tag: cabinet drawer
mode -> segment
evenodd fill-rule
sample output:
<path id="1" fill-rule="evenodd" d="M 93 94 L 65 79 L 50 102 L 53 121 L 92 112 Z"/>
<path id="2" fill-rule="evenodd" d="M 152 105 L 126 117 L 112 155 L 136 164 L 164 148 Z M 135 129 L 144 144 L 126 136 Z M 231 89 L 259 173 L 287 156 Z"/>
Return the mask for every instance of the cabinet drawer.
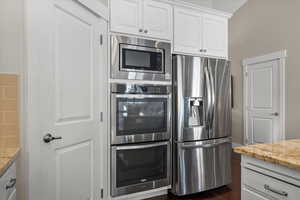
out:
<path id="1" fill-rule="evenodd" d="M 264 175 L 255 171 L 245 168 L 243 170 L 243 180 L 244 180 L 243 184 L 252 188 L 266 195 L 267 196 L 273 197 L 275 199 L 293 200 L 297 199 L 300 195 L 300 188 L 291 184 L 282 181 L 269 176 Z"/>
<path id="2" fill-rule="evenodd" d="M 264 197 L 259 194 L 255 193 L 255 192 L 245 188 L 243 188 L 242 191 L 242 200 L 268 200 L 268 199 Z"/>
<path id="3" fill-rule="evenodd" d="M 13 163 L 4 174 L 0 179 L 0 200 L 5 200 L 9 199 L 9 198 L 13 193 L 16 189 L 16 165 L 17 164 Z"/>
<path id="4" fill-rule="evenodd" d="M 8 199 L 9 200 L 16 200 L 16 189 L 14 189 L 14 190 Z"/>

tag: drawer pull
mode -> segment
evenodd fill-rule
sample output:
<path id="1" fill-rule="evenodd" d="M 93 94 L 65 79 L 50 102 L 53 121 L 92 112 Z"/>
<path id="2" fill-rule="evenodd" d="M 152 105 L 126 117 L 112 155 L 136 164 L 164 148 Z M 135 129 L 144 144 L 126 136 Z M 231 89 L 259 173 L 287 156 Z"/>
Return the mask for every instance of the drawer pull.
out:
<path id="1" fill-rule="evenodd" d="M 16 184 L 16 178 L 11 178 L 9 182 L 7 183 L 5 189 L 6 187 L 6 190 L 13 188 Z"/>
<path id="2" fill-rule="evenodd" d="M 265 190 L 272 192 L 281 196 L 287 197 L 288 195 L 288 193 L 286 192 L 277 190 L 270 187 L 269 185 L 265 184 L 264 187 Z"/>

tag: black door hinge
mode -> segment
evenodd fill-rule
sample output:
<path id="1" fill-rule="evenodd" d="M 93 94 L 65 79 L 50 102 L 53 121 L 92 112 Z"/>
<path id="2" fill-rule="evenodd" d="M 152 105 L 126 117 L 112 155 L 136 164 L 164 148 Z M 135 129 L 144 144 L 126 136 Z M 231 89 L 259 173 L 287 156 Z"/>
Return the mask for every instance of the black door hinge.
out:
<path id="1" fill-rule="evenodd" d="M 104 191 L 105 190 L 101 189 L 101 199 L 105 198 L 104 197 Z"/>
<path id="2" fill-rule="evenodd" d="M 100 38 L 100 45 L 103 45 L 103 35 L 101 33 Z"/>

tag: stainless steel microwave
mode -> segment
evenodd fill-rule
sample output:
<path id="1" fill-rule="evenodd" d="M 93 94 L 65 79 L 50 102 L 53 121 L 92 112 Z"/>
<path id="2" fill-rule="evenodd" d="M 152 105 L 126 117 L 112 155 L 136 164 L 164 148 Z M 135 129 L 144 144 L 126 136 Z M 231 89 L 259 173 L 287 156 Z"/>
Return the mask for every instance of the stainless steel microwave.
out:
<path id="1" fill-rule="evenodd" d="M 172 66 L 171 62 L 172 58 L 171 53 L 171 44 L 169 43 L 157 41 L 117 35 L 111 35 L 111 78 L 114 79 L 144 80 L 155 81 L 171 81 L 172 77 Z"/>

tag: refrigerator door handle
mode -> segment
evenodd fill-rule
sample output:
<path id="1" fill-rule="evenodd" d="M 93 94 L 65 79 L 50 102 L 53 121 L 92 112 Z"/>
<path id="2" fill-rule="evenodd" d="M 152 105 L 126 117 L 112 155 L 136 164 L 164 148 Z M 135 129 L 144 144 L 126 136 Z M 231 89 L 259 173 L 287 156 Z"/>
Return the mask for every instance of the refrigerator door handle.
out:
<path id="1" fill-rule="evenodd" d="M 204 144 L 198 144 L 186 145 L 182 145 L 181 148 L 184 149 L 202 148 L 212 148 L 218 146 L 222 144 L 229 143 L 231 143 L 231 139 L 229 138 L 225 138 L 227 139 L 223 139 L 216 142 Z"/>
<path id="2" fill-rule="evenodd" d="M 210 120 L 211 116 L 211 111 L 212 107 L 211 109 L 212 103 L 212 93 L 211 82 L 209 74 L 207 67 L 204 67 L 204 71 L 206 80 L 207 99 L 207 105 L 205 117 L 205 124 L 208 129 L 212 128 L 211 127 L 210 124 L 211 118 Z"/>
<path id="3" fill-rule="evenodd" d="M 214 81 L 210 65 L 209 60 L 208 63 L 208 76 L 211 78 L 209 79 L 210 81 L 211 103 L 210 108 L 211 106 L 210 113 L 210 117 L 209 121 L 210 125 L 210 129 L 212 129 L 213 125 L 214 118 L 215 106 L 215 90 Z"/>

